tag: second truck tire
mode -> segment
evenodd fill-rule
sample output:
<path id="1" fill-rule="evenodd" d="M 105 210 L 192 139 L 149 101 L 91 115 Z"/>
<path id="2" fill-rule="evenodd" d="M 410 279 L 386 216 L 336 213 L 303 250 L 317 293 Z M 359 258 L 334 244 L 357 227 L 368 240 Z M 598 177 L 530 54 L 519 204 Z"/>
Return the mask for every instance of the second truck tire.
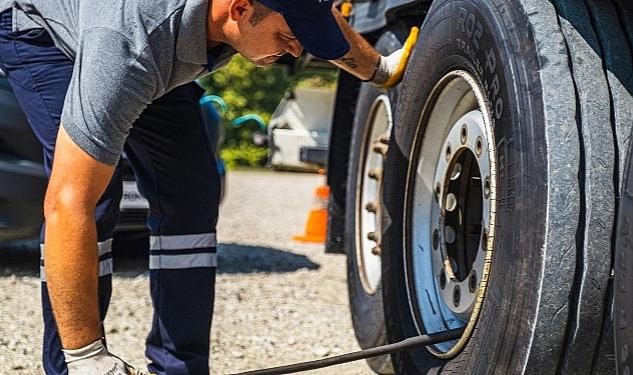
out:
<path id="1" fill-rule="evenodd" d="M 382 302 L 380 248 L 380 203 L 381 181 L 380 174 L 374 173 L 382 166 L 393 121 L 393 111 L 398 99 L 399 87 L 388 91 L 382 90 L 364 82 L 360 88 L 353 125 L 350 150 L 350 162 L 352 167 L 347 179 L 346 223 L 345 242 L 347 258 L 347 278 L 353 326 L 359 344 L 363 349 L 387 344 Z M 375 44 L 375 48 L 383 55 L 387 55 L 401 48 L 406 35 L 406 29 L 402 27 L 395 27 L 383 33 Z M 389 374 L 393 372 L 389 355 L 368 359 L 367 363 L 374 372 L 381 374 Z"/>

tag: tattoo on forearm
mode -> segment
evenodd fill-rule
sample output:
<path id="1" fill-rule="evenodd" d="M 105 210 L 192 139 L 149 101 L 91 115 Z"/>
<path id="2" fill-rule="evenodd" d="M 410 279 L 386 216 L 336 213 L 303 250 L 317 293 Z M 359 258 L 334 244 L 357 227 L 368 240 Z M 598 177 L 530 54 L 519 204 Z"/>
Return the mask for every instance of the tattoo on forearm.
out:
<path id="1" fill-rule="evenodd" d="M 336 61 L 349 67 L 353 69 L 358 67 L 358 65 L 355 59 L 353 58 L 347 58 L 343 57 L 343 58 L 336 60 Z"/>

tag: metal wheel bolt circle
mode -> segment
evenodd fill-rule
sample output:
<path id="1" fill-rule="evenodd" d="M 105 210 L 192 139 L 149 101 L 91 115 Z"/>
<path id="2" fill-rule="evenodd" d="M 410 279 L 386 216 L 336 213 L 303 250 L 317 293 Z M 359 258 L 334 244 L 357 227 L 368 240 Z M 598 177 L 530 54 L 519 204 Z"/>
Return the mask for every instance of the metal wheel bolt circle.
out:
<path id="1" fill-rule="evenodd" d="M 360 148 L 361 154 L 355 167 L 356 178 L 357 182 L 355 187 L 356 193 L 355 197 L 356 205 L 355 219 L 356 223 L 355 236 L 355 249 L 356 263 L 363 288 L 367 294 L 374 294 L 378 289 L 381 282 L 381 253 L 380 240 L 381 213 L 380 200 L 382 189 L 382 170 L 387 152 L 393 120 L 390 98 L 383 93 L 377 97 L 371 107 L 364 125 Z"/>
<path id="2" fill-rule="evenodd" d="M 411 276 L 406 283 L 408 295 L 416 300 L 415 323 L 421 331 L 432 332 L 449 328 L 466 327 L 466 334 L 456 341 L 436 345 L 427 349 L 440 359 L 452 359 L 466 344 L 476 324 L 483 302 L 491 265 L 492 250 L 488 245 L 488 239 L 494 236 L 496 197 L 496 153 L 493 128 L 485 91 L 471 73 L 454 70 L 438 81 L 421 117 L 426 119 L 422 136 L 411 152 L 416 158 L 408 172 L 413 180 L 413 190 L 405 206 L 405 233 L 411 249 L 405 248 L 407 269 Z M 423 251 L 432 247 L 434 251 Z"/>

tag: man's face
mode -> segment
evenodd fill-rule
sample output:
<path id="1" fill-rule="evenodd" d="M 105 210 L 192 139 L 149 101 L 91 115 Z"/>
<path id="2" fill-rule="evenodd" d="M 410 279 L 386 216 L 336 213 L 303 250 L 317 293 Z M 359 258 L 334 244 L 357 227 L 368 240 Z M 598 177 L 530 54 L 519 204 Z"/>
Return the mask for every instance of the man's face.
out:
<path id="1" fill-rule="evenodd" d="M 230 45 L 243 56 L 258 66 L 268 66 L 285 54 L 289 53 L 296 57 L 300 55 L 303 49 L 293 34 L 282 16 L 278 13 L 272 12 L 260 17 L 249 0 L 234 0 L 230 8 L 230 16 L 234 24 L 234 31 L 230 37 Z"/>

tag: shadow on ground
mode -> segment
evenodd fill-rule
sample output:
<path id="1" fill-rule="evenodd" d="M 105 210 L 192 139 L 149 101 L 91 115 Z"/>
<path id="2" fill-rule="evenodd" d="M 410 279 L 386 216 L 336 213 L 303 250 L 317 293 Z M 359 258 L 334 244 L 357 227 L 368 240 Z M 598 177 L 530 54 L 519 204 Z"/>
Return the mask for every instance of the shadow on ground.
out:
<path id="1" fill-rule="evenodd" d="M 263 272 L 280 273 L 293 272 L 301 269 L 316 270 L 320 268 L 320 265 L 313 262 L 305 256 L 274 248 L 228 243 L 230 244 L 220 244 L 218 249 L 219 255 L 219 273 L 248 273 Z"/>
<path id="2" fill-rule="evenodd" d="M 320 269 L 320 265 L 311 261 L 308 257 L 279 249 L 270 247 L 252 246 L 232 243 L 218 245 L 219 259 L 218 273 L 225 274 L 256 273 L 260 272 L 275 273 L 290 273 L 301 269 L 314 270 Z M 13 275 L 39 277 L 40 253 L 37 242 L 8 246 L 0 246 L 0 277 Z M 116 251 L 114 264 L 115 276 L 124 277 L 135 277 L 147 272 L 148 259 L 144 249 L 135 249 L 128 254 L 124 251 Z"/>

